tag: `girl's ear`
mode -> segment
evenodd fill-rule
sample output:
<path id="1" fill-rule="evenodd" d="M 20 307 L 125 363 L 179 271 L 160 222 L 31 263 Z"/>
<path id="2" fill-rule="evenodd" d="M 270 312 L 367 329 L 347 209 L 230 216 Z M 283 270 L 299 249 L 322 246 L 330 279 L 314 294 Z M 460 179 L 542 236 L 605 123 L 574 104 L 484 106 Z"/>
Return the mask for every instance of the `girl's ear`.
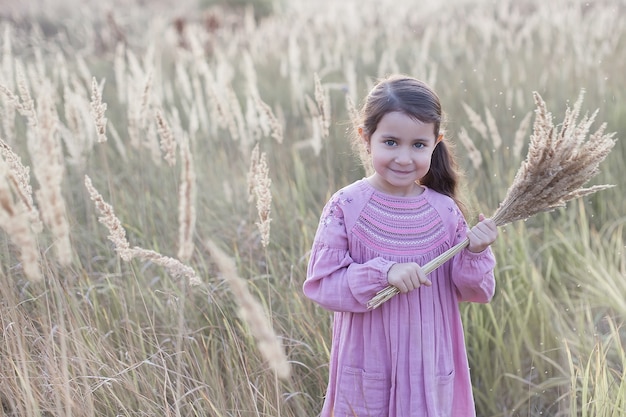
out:
<path id="1" fill-rule="evenodd" d="M 363 142 L 369 154 L 370 145 L 369 140 L 369 139 L 364 130 L 360 125 L 357 129 L 358 134 Z"/>
<path id="2" fill-rule="evenodd" d="M 370 152 L 370 148 L 369 137 L 365 134 L 364 130 L 360 125 L 357 129 L 358 134 L 363 142 L 365 146 L 366 150 L 369 155 Z"/>

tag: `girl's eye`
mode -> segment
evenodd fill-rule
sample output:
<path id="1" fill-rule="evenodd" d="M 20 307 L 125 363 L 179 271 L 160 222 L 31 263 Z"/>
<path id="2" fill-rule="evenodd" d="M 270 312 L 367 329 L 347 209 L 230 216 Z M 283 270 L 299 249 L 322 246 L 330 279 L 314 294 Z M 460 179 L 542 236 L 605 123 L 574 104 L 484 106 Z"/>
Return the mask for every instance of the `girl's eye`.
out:
<path id="1" fill-rule="evenodd" d="M 384 144 L 388 146 L 393 146 L 395 145 L 395 141 L 390 139 L 384 141 Z"/>
<path id="2" fill-rule="evenodd" d="M 425 148 L 425 144 L 420 142 L 416 143 L 415 142 L 414 147 L 415 147 L 419 149 L 423 148 L 424 146 Z"/>

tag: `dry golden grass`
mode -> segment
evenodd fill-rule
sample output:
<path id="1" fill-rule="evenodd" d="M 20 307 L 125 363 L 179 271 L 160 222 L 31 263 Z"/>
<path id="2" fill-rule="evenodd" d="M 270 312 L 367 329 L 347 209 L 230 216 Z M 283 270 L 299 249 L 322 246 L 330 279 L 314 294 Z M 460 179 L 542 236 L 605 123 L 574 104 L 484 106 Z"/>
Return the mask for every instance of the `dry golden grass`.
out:
<path id="1" fill-rule="evenodd" d="M 228 283 L 238 305 L 238 312 L 242 320 L 248 325 L 248 329 L 255 338 L 259 350 L 277 376 L 282 379 L 289 379 L 291 372 L 291 367 L 277 334 L 274 331 L 270 321 L 263 308 L 249 291 L 245 280 L 238 276 L 236 263 L 213 241 L 209 240 L 205 243 L 207 249 L 210 253 L 213 261 L 217 264 L 224 278 Z"/>
<path id="2" fill-rule="evenodd" d="M 0 226 L 6 233 L 17 248 L 19 252 L 19 256 L 25 276 L 30 280 L 34 282 L 40 281 L 43 277 L 39 264 L 40 257 L 37 240 L 31 226 L 31 212 L 21 198 L 16 202 L 13 195 L 15 189 L 15 185 L 6 180 L 12 177 L 10 168 L 4 160 L 0 158 Z M 21 195 L 20 190 L 17 195 Z"/>
<path id="3" fill-rule="evenodd" d="M 270 241 L 271 206 L 272 202 L 271 185 L 271 179 L 269 176 L 269 168 L 267 162 L 266 154 L 259 151 L 259 146 L 258 144 L 253 148 L 248 176 L 248 189 L 249 201 L 255 200 L 258 216 L 258 220 L 256 223 L 260 233 L 262 246 L 266 248 Z"/>
<path id="4" fill-rule="evenodd" d="M 179 195 L 179 223 L 178 258 L 183 262 L 189 261 L 193 255 L 194 247 L 193 236 L 194 238 L 196 219 L 196 192 L 197 188 L 196 179 L 196 174 L 188 136 L 184 134 L 181 140 L 180 152 L 181 158 L 181 179 Z"/>
<path id="5" fill-rule="evenodd" d="M 10 416 L 181 415 L 302 417 L 319 414 L 328 368 L 330 317 L 300 294 L 307 256 L 321 207 L 331 192 L 370 171 L 352 160 L 346 134 L 356 104 L 376 79 L 396 70 L 418 76 L 437 88 L 447 113 L 447 139 L 466 139 L 460 158 L 468 175 L 472 205 L 497 205 L 512 179 L 528 140 L 533 104 L 529 92 L 537 90 L 558 110 L 581 87 L 588 89 L 585 101 L 602 108 L 598 116 L 623 133 L 624 6 L 614 1 L 425 1 L 421 2 L 302 0 L 284 1 L 276 15 L 255 22 L 251 9 L 239 14 L 222 9 L 189 12 L 190 1 L 123 2 L 119 0 L 86 3 L 75 0 L 35 1 L 10 3 L 25 12 L 17 17 L 1 13 L 0 108 L 2 136 L 13 154 L 3 147 L 0 192 L 3 249 L 0 253 L 0 322 L 4 331 L 0 351 L 0 410 Z M 579 200 L 575 206 L 507 228 L 496 243 L 498 289 L 491 305 L 462 306 L 479 415 L 528 417 L 589 415 L 611 417 L 624 412 L 623 353 L 623 328 L 608 328 L 602 316 L 624 321 L 624 201 L 614 189 Z M 28 188 L 39 189 L 42 165 L 37 138 L 56 130 L 51 136 L 61 160 L 60 193 L 48 196 L 64 199 L 73 254 L 69 267 L 61 267 L 54 253 L 61 241 L 48 225 L 36 235 L 36 213 L 52 207 Z M 259 196 L 251 185 L 252 204 L 246 203 L 246 174 L 254 161 L 264 167 Z M 92 105 L 106 102 L 106 143 L 98 144 Z M 616 183 L 623 160 L 623 145 L 599 176 L 603 183 Z M 221 259 L 193 249 L 194 240 L 208 238 L 225 254 Z M 93 178 L 115 204 L 115 212 L 86 178 Z M 258 226 L 273 217 L 271 237 Z M 247 315 L 237 315 L 240 307 L 256 303 Z M 98 99 L 94 96 L 93 79 L 99 80 Z M 189 152 L 176 148 L 188 140 Z"/>
<path id="6" fill-rule="evenodd" d="M 106 134 L 106 129 L 107 119 L 105 116 L 105 112 L 107 107 L 106 103 L 102 102 L 101 86 L 99 86 L 94 76 L 92 83 L 92 89 L 90 106 L 91 108 L 91 114 L 95 124 L 97 135 L 97 140 L 99 143 L 106 142 L 107 139 Z"/>

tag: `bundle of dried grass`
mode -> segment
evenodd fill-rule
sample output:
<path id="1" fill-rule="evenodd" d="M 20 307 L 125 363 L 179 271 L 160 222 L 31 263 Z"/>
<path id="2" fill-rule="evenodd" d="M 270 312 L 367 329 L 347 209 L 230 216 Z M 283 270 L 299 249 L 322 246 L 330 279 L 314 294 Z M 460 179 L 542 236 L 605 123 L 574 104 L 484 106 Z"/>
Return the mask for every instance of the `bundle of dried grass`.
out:
<path id="1" fill-rule="evenodd" d="M 588 136 L 590 128 L 598 114 L 597 110 L 591 116 L 586 115 L 578 122 L 584 94 L 583 90 L 572 108 L 567 109 L 564 120 L 559 129 L 554 126 L 552 117 L 540 95 L 535 92 L 536 116 L 526 159 L 520 167 L 505 197 L 492 217 L 497 226 L 502 226 L 515 221 L 529 218 L 541 212 L 550 211 L 563 206 L 570 200 L 581 197 L 612 187 L 611 185 L 598 185 L 587 188 L 582 187 L 599 172 L 599 165 L 610 152 L 616 142 L 614 133 L 605 134 L 606 124 L 602 124 L 596 132 Z M 422 267 L 425 273 L 430 273 L 455 255 L 469 244 L 470 240 L 466 239 Z M 370 309 L 376 308 L 400 292 L 396 287 L 389 286 L 376 294 L 367 304 Z"/>

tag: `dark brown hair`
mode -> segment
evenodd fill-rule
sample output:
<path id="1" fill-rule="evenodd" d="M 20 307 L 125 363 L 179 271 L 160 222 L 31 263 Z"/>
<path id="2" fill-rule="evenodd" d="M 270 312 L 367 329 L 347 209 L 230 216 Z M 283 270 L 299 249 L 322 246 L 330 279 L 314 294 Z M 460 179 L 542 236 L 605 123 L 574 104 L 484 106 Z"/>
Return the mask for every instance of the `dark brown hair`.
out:
<path id="1" fill-rule="evenodd" d="M 439 97 L 427 84 L 415 78 L 403 75 L 394 75 L 379 81 L 370 92 L 366 98 L 360 112 L 360 119 L 357 126 L 363 128 L 363 134 L 369 138 L 373 134 L 384 115 L 391 112 L 401 112 L 423 123 L 433 123 L 435 139 L 442 133 L 443 114 Z M 420 184 L 450 197 L 457 203 L 463 211 L 464 207 L 457 194 L 460 173 L 450 146 L 444 140 L 437 144 L 433 153 L 429 172 L 420 180 Z"/>

